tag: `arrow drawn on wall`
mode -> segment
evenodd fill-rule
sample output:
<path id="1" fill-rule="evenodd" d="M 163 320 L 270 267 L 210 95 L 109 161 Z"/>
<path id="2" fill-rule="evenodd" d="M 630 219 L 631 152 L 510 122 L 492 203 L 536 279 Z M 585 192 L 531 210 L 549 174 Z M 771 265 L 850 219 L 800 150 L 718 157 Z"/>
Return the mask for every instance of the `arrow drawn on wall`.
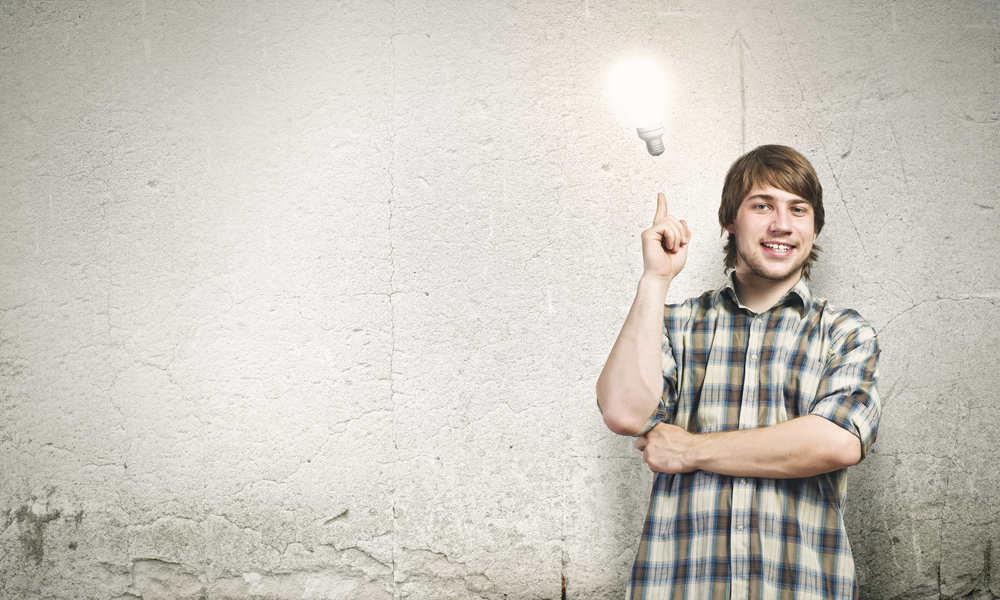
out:
<path id="1" fill-rule="evenodd" d="M 750 47 L 743 37 L 741 32 L 738 28 L 728 44 L 732 51 L 738 52 L 738 57 L 740 92 L 741 136 L 741 154 L 746 153 L 746 93 L 745 70 L 745 51 L 750 50 Z"/>

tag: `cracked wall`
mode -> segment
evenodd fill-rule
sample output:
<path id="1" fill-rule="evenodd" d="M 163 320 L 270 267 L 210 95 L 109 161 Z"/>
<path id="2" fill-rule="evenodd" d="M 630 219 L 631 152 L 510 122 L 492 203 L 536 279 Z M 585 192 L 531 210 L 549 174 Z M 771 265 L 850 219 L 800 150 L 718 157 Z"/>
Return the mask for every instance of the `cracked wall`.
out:
<path id="1" fill-rule="evenodd" d="M 620 598 L 643 518 L 650 479 L 629 441 L 607 433 L 597 414 L 592 387 L 627 309 L 641 268 L 639 240 L 661 188 L 695 231 L 689 264 L 671 294 L 683 298 L 719 284 L 722 248 L 714 216 L 723 175 L 735 156 L 760 143 L 788 143 L 811 157 L 826 188 L 827 223 L 813 283 L 818 293 L 860 311 L 880 331 L 885 417 L 875 451 L 851 474 L 848 522 L 864 599 L 1000 597 L 997 370 L 1000 342 L 1000 244 L 997 240 L 1000 137 L 1000 9 L 995 2 L 695 2 L 691 0 L 514 2 L 235 2 L 197 3 L 0 0 L 0 547 L 0 598 L 37 598 Z M 632 52 L 651 55 L 665 67 L 671 82 L 665 154 L 653 159 L 610 105 L 603 86 L 614 61 Z"/>

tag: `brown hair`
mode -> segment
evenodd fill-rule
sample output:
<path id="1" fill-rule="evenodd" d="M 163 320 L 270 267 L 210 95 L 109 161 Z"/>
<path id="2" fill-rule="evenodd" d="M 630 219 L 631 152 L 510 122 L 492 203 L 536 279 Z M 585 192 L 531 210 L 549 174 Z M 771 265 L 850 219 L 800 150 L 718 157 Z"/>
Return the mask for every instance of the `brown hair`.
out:
<path id="1" fill-rule="evenodd" d="M 825 222 L 825 213 L 822 202 L 822 188 L 812 164 L 801 154 L 790 147 L 778 145 L 765 145 L 752 150 L 736 160 L 728 171 L 723 188 L 718 216 L 722 231 L 734 222 L 742 201 L 755 185 L 761 186 L 768 185 L 796 195 L 807 201 L 813 209 L 815 234 L 819 234 Z M 730 232 L 725 248 L 725 269 L 735 269 L 737 265 L 737 248 L 734 234 Z M 808 279 L 811 267 L 821 249 L 815 243 L 803 266 L 803 276 Z"/>

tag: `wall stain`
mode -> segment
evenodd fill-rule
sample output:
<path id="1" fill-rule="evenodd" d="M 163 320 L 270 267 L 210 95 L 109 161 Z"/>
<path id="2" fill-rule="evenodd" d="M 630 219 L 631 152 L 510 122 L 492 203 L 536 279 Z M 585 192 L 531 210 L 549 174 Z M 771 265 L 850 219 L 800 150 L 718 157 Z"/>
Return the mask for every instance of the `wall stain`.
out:
<path id="1" fill-rule="evenodd" d="M 347 516 L 349 512 L 349 509 L 345 509 L 340 513 L 335 516 L 328 519 L 324 522 L 324 525 L 329 525 L 335 521 L 339 519 Z"/>
<path id="2" fill-rule="evenodd" d="M 992 558 L 991 560 L 992 540 L 988 540 L 984 554 L 984 590 L 990 590 L 991 588 Z"/>
<path id="3" fill-rule="evenodd" d="M 38 564 L 42 563 L 44 555 L 44 530 L 48 523 L 60 517 L 60 511 L 37 515 L 33 513 L 29 505 L 24 505 L 18 509 L 15 516 L 20 530 L 19 538 L 25 556 L 32 559 Z"/>

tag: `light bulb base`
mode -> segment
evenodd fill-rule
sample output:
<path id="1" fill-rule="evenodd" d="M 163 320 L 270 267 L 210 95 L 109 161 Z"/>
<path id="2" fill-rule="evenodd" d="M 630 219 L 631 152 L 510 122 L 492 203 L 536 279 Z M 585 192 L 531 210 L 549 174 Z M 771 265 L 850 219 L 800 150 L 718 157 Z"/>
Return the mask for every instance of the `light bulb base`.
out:
<path id="1" fill-rule="evenodd" d="M 664 152 L 665 148 L 662 139 L 664 133 L 664 129 L 661 122 L 650 126 L 637 128 L 638 137 L 645 141 L 648 152 L 654 156 L 659 156 Z"/>

